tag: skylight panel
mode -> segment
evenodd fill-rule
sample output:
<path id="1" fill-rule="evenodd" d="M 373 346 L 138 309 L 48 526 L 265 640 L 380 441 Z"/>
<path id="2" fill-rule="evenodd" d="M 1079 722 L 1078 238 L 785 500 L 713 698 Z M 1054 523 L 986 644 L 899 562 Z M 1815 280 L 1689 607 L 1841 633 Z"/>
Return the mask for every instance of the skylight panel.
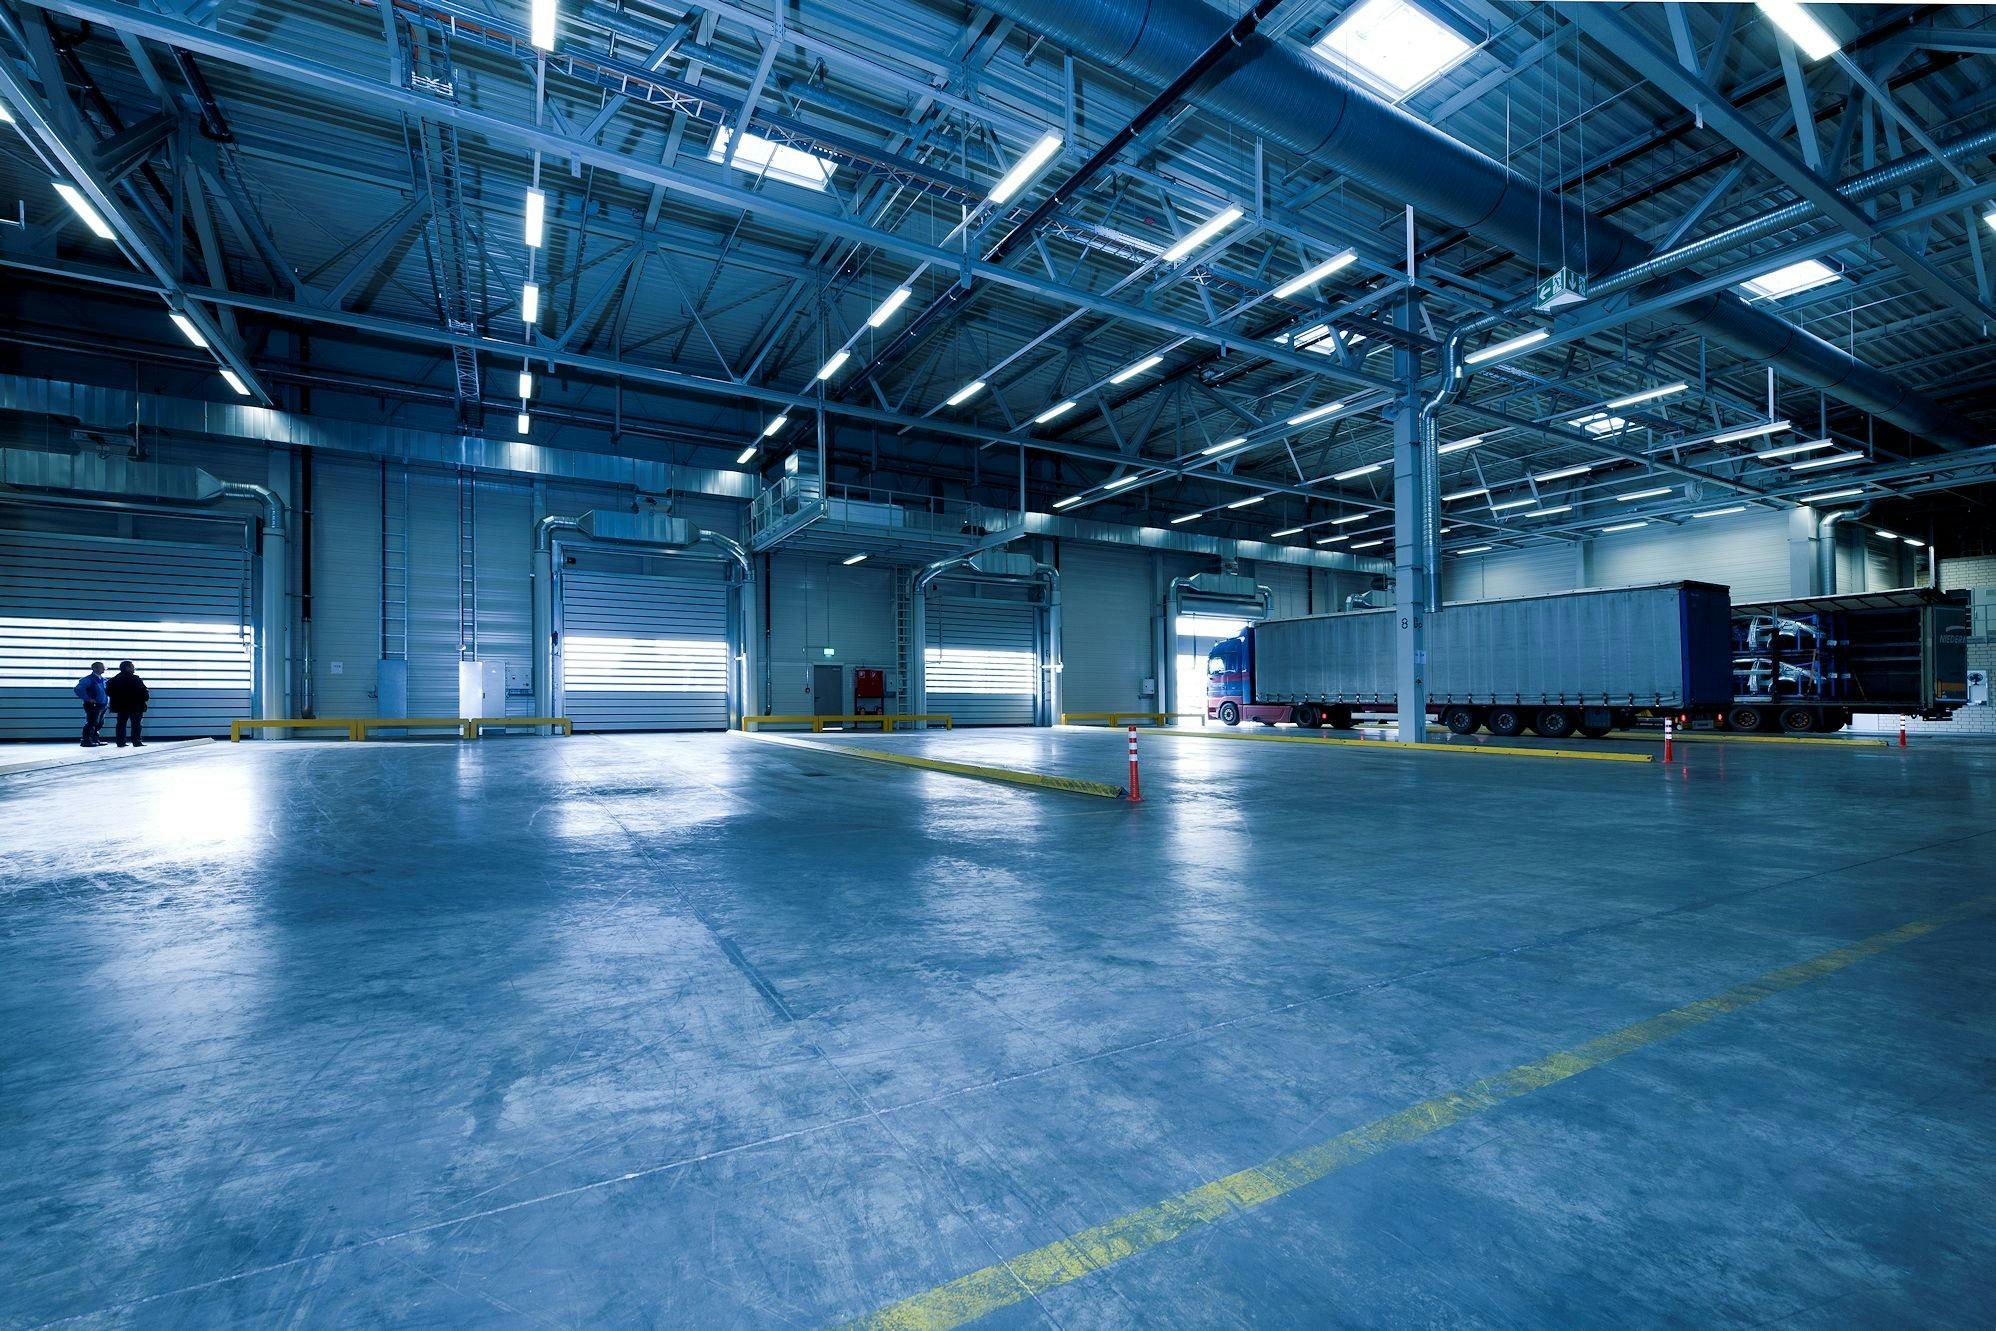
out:
<path id="1" fill-rule="evenodd" d="M 837 167 L 834 162 L 751 133 L 745 133 L 733 159 L 734 166 L 783 182 L 819 191 L 826 189 Z M 725 126 L 717 128 L 708 153 L 708 160 L 719 163 L 725 160 L 734 130 Z"/>
<path id="2" fill-rule="evenodd" d="M 1322 59 L 1361 78 L 1396 99 L 1407 96 L 1465 59 L 1473 49 L 1472 43 L 1408 0 L 1361 0 L 1334 23 L 1310 49 Z"/>
<path id="3" fill-rule="evenodd" d="M 1781 267 L 1744 282 L 1742 286 L 1757 299 L 1781 299 L 1837 281 L 1840 273 L 1817 260 L 1809 259 Z"/>

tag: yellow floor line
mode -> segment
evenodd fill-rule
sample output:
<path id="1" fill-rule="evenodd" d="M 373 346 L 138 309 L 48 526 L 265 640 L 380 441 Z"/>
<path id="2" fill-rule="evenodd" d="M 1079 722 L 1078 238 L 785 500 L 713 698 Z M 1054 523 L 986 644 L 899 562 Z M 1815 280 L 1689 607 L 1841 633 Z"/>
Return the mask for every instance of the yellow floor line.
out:
<path id="1" fill-rule="evenodd" d="M 1602 752 L 1487 744 L 1470 741 L 1413 746 L 1396 744 L 1389 741 L 1278 733 L 1232 732 L 1201 730 L 1153 729 L 1142 733 L 1183 737 L 1198 737 L 1251 742 L 1360 747 L 1373 750 L 1399 752 L 1473 754 L 1628 763 L 1649 763 L 1655 761 L 1651 755 L 1617 752 Z"/>
<path id="2" fill-rule="evenodd" d="M 954 775 L 1103 798 L 1121 800 L 1127 793 L 1124 788 L 1105 783 L 925 757 L 864 747 L 827 743 L 759 733 L 752 736 L 758 741 L 866 760 L 941 772 Z"/>
<path id="3" fill-rule="evenodd" d="M 945 1331 L 1175 1240 L 1236 1213 L 1259 1207 L 1344 1169 L 1736 1011 L 1823 978 L 1859 962 L 1996 907 L 1996 897 L 1983 897 L 1785 968 L 1417 1104 L 1296 1151 L 1218 1179 L 890 1305 L 846 1325 L 856 1331 Z"/>

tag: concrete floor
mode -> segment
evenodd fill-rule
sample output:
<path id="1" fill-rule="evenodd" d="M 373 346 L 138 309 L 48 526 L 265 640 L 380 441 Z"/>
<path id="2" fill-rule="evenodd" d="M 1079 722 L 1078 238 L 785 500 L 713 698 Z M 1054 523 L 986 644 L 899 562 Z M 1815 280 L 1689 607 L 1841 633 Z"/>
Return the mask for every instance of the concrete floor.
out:
<path id="1" fill-rule="evenodd" d="M 836 1323 L 1436 1095 L 1996 889 L 1996 745 L 1839 749 L 1688 745 L 1674 768 L 1192 740 L 1146 740 L 1144 806 L 991 785 L 723 736 L 220 745 L 169 762 L 0 779 L 0 1326 L 796 1327 Z M 997 1311 L 979 1325 L 1002 1327 L 1985 1325 L 1996 1287 L 1996 919 L 1984 913 L 1942 927 Z M 891 740 L 902 748 L 1120 781 L 1120 734 L 959 732 Z"/>

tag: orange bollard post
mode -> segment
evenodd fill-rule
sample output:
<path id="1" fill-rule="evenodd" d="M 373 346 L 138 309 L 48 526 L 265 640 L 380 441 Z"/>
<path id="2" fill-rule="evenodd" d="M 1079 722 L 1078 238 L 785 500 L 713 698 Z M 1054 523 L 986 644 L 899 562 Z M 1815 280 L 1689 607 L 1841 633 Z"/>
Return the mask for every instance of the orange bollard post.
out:
<path id="1" fill-rule="evenodd" d="M 1667 715 L 1664 719 L 1664 742 L 1663 761 L 1667 764 L 1672 761 L 1673 720 Z"/>
<path id="2" fill-rule="evenodd" d="M 1132 723 L 1128 728 L 1128 759 L 1129 763 L 1128 802 L 1141 802 L 1137 740 L 1137 727 Z"/>
<path id="3" fill-rule="evenodd" d="M 1905 715 L 1899 716 L 1899 725 L 1898 746 L 1902 748 L 1907 748 L 1907 728 Z"/>

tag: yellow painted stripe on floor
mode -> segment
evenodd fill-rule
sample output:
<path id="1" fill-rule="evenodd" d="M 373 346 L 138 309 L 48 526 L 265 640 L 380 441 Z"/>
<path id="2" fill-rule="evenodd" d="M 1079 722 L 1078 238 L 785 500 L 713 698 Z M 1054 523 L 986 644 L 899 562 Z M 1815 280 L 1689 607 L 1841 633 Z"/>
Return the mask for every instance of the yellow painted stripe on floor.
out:
<path id="1" fill-rule="evenodd" d="M 1930 919 L 1910 923 L 1785 968 L 1423 1102 L 1299 1150 L 1224 1177 L 893 1304 L 845 1325 L 857 1331 L 942 1331 L 962 1325 L 1172 1241 L 1233 1214 L 1259 1207 L 1327 1176 L 1730 1013 L 1827 976 L 1870 957 L 1996 907 L 1996 895 L 1965 902 Z"/>
<path id="2" fill-rule="evenodd" d="M 990 766 L 964 763 L 878 749 L 796 739 L 776 735 L 754 734 L 757 741 L 885 763 L 941 772 L 949 774 L 1109 799 L 1121 799 L 1127 794 L 1123 788 L 1105 783 Z"/>
<path id="3" fill-rule="evenodd" d="M 1401 752 L 1473 754 L 1627 763 L 1651 763 L 1655 759 L 1649 754 L 1497 745 L 1468 741 L 1403 746 L 1391 741 L 1279 733 L 1232 732 L 1201 729 L 1157 729 L 1142 732 L 1149 734 L 1254 742 L 1360 747 L 1380 751 Z"/>

